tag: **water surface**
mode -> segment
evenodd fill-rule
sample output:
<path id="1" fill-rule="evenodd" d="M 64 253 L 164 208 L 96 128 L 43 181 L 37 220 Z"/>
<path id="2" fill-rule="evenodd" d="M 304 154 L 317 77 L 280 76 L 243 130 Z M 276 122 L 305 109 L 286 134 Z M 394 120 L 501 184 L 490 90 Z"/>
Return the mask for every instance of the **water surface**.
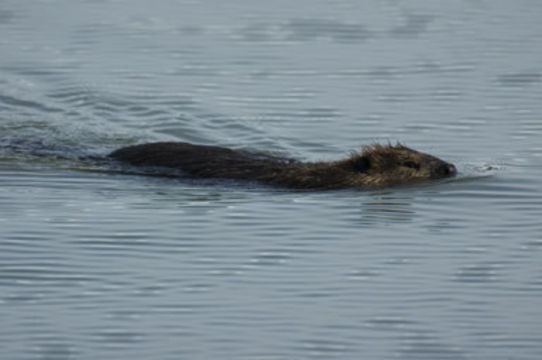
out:
<path id="1" fill-rule="evenodd" d="M 541 5 L 534 1 L 459 1 L 455 2 L 393 1 L 199 1 L 27 1 L 4 0 L 0 5 L 0 314 L 0 346 L 4 358 L 19 359 L 538 359 L 542 351 L 542 266 L 542 190 L 542 130 Z M 120 146 L 159 140 L 187 141 L 263 151 L 308 160 L 335 160 L 371 142 L 399 141 L 457 164 L 460 175 L 451 181 L 370 191 L 296 192 L 250 184 L 198 181 L 125 174 L 89 160 L 88 156 L 101 156 Z"/>

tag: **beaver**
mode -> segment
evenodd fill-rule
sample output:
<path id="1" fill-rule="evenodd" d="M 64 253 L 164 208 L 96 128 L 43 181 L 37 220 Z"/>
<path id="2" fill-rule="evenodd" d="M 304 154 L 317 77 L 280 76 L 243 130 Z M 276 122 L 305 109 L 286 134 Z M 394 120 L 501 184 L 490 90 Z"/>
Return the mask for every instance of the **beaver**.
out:
<path id="1" fill-rule="evenodd" d="M 215 146 L 193 144 L 181 142 L 157 142 L 125 147 L 114 151 L 108 157 L 133 165 L 171 168 L 181 171 L 183 175 L 194 178 L 205 178 L 228 179 L 251 181 L 294 189 L 319 190 L 349 188 L 375 188 L 426 180 L 452 177 L 457 173 L 454 165 L 431 155 L 416 151 L 401 144 L 387 145 L 374 144 L 363 147 L 361 153 L 353 152 L 348 158 L 330 162 L 303 162 L 293 159 Z"/>

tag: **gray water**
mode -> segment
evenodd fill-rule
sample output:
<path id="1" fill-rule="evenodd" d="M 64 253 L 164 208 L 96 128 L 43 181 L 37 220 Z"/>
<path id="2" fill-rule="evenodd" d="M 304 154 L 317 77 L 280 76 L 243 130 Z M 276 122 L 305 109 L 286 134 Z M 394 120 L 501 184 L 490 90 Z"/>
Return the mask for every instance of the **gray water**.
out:
<path id="1" fill-rule="evenodd" d="M 542 3 L 538 1 L 308 1 L 284 1 L 2 0 L 0 10 L 0 359 L 540 359 L 542 355 L 542 188 L 542 46 Z M 312 161 L 337 159 L 367 143 L 397 141 L 457 164 L 460 176 L 450 181 L 370 191 L 297 192 L 249 184 L 152 177 L 118 172 L 80 157 L 105 154 L 121 146 L 159 140 L 173 140 L 250 149 Z"/>

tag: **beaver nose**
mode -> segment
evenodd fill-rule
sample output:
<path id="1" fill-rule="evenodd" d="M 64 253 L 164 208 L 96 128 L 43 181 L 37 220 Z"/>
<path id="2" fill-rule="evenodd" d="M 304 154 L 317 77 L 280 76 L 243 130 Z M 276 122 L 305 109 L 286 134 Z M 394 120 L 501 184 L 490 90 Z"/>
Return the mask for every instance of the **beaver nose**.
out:
<path id="1" fill-rule="evenodd" d="M 452 164 L 445 163 L 441 165 L 436 169 L 438 174 L 444 176 L 455 176 L 457 173 L 456 167 Z"/>

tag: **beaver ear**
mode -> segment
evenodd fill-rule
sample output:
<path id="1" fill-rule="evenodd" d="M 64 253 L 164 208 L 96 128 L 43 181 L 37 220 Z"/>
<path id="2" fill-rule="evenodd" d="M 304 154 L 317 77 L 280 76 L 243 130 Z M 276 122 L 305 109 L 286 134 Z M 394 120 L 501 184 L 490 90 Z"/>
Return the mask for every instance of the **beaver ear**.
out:
<path id="1" fill-rule="evenodd" d="M 360 158 L 356 160 L 353 164 L 353 168 L 357 171 L 362 172 L 367 172 L 370 168 L 371 167 L 371 163 L 368 157 L 366 156 L 361 156 Z"/>

